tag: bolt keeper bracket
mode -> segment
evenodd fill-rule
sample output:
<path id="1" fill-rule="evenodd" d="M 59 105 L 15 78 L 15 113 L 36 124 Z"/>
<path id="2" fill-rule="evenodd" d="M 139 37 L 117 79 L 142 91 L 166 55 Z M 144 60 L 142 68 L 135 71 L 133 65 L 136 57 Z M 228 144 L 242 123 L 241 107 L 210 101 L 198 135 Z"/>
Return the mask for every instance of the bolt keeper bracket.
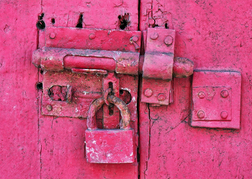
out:
<path id="1" fill-rule="evenodd" d="M 188 59 L 182 58 L 174 58 L 175 31 L 171 29 L 149 28 L 145 37 L 145 53 L 142 71 L 142 85 L 141 102 L 150 103 L 155 106 L 164 105 L 169 105 L 169 103 L 172 103 L 171 94 L 172 96 L 172 90 L 171 81 L 173 77 L 187 77 L 193 74 L 193 62 Z"/>

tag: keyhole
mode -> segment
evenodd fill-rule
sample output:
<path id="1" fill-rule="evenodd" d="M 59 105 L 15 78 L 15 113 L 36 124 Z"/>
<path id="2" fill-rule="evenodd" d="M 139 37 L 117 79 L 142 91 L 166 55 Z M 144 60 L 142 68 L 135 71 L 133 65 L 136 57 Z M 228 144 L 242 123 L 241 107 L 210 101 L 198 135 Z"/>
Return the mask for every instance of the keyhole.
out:
<path id="1" fill-rule="evenodd" d="M 113 83 L 111 82 L 108 83 L 110 90 L 111 88 L 111 93 L 110 91 L 109 95 L 114 95 L 113 88 Z"/>
<path id="2" fill-rule="evenodd" d="M 111 103 L 108 107 L 110 117 L 111 116 L 114 114 L 114 105 L 112 104 Z M 111 88 L 111 93 L 110 91 L 109 95 L 114 95 L 113 88 L 113 83 L 111 82 L 108 83 L 110 90 Z"/>

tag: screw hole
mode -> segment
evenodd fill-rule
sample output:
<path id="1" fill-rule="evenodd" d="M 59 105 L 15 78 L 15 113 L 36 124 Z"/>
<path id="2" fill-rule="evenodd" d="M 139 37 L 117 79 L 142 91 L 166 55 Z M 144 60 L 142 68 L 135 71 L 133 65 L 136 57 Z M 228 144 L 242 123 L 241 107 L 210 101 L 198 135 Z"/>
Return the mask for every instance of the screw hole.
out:
<path id="1" fill-rule="evenodd" d="M 37 21 L 36 26 L 38 29 L 42 29 L 41 30 L 45 28 L 45 22 L 43 21 L 44 13 L 42 13 L 42 14 L 38 16 L 38 23 Z"/>
<path id="2" fill-rule="evenodd" d="M 168 29 L 169 29 L 169 27 L 167 23 L 165 23 L 165 28 Z"/>
<path id="3" fill-rule="evenodd" d="M 154 28 L 159 26 L 157 24 L 153 24 L 152 27 Z"/>
<path id="4" fill-rule="evenodd" d="M 110 90 L 111 88 L 111 93 L 110 91 L 109 95 L 114 95 L 113 88 L 113 83 L 111 82 L 108 83 Z"/>
<path id="5" fill-rule="evenodd" d="M 112 104 L 111 103 L 108 107 L 109 111 L 109 115 L 112 116 L 114 113 L 114 105 Z"/>
<path id="6" fill-rule="evenodd" d="M 53 24 L 55 24 L 55 19 L 53 17 L 51 20 L 52 25 Z"/>
<path id="7" fill-rule="evenodd" d="M 76 26 L 78 28 L 83 28 L 83 14 L 80 14 L 79 17 L 78 22 Z"/>
<path id="8" fill-rule="evenodd" d="M 42 90 L 43 88 L 43 83 L 39 82 L 36 84 L 36 88 L 39 90 Z"/>
<path id="9" fill-rule="evenodd" d="M 40 13 L 42 14 L 38 16 L 38 20 L 43 20 L 44 14 L 45 13 Z"/>
<path id="10" fill-rule="evenodd" d="M 38 29 L 42 29 L 41 30 L 45 28 L 45 22 L 43 20 L 39 20 L 41 21 L 38 21 L 36 25 Z"/>
<path id="11" fill-rule="evenodd" d="M 129 13 L 125 13 L 125 14 L 121 16 L 120 14 L 118 17 L 119 21 L 119 25 L 120 29 L 124 30 L 130 23 L 129 18 Z"/>

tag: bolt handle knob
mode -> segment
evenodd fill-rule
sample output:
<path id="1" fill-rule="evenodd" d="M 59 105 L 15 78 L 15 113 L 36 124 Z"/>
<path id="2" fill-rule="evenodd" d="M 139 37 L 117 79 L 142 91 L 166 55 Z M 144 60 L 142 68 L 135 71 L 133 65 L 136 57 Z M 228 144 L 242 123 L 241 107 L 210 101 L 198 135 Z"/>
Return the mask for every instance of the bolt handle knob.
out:
<path id="1" fill-rule="evenodd" d="M 177 78 L 186 78 L 193 74 L 193 71 L 194 65 L 193 61 L 190 60 L 186 58 L 179 57 L 175 57 L 174 59 L 173 70 L 173 76 Z"/>

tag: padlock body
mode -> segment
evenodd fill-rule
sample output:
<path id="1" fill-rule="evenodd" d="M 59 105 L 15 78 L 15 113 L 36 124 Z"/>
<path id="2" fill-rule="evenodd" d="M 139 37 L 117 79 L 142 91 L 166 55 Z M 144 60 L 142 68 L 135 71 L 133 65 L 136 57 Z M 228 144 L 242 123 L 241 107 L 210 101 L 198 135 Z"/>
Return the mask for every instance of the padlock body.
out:
<path id="1" fill-rule="evenodd" d="M 127 130 L 121 129 L 111 129 L 107 130 L 101 129 L 92 130 L 88 129 L 85 131 L 86 151 L 86 156 L 87 162 L 92 163 L 133 163 L 135 158 L 133 130 L 131 129 L 125 129 Z"/>

